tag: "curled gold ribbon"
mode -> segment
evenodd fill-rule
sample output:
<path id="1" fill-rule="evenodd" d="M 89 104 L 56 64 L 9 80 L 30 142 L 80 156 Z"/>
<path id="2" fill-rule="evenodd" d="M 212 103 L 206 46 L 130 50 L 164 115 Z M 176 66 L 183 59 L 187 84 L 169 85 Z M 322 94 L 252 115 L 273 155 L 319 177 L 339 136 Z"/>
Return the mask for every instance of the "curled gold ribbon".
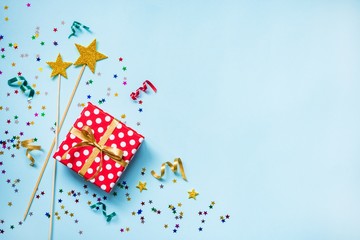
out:
<path id="1" fill-rule="evenodd" d="M 33 166 L 34 166 L 35 162 L 35 159 L 31 156 L 30 152 L 34 150 L 40 150 L 41 148 L 41 146 L 39 145 L 32 145 L 30 144 L 34 142 L 34 139 L 30 139 L 22 141 L 21 142 L 21 146 L 27 149 L 26 152 L 26 157 L 31 161 L 30 165 Z"/>
<path id="2" fill-rule="evenodd" d="M 73 148 L 88 146 L 93 146 L 94 148 L 92 153 L 81 169 L 80 168 L 79 174 L 84 177 L 87 170 L 91 165 L 95 159 L 96 156 L 100 153 L 101 157 L 100 158 L 100 163 L 97 171 L 93 174 L 91 178 L 87 179 L 89 181 L 93 179 L 100 173 L 102 169 L 103 159 L 103 153 L 110 157 L 113 160 L 124 167 L 128 165 L 122 158 L 123 154 L 122 150 L 104 145 L 107 140 L 116 126 L 118 122 L 114 119 L 103 136 L 99 142 L 97 142 L 93 134 L 92 129 L 88 126 L 84 126 L 81 130 L 75 129 L 77 128 L 72 128 L 70 132 L 83 141 L 73 146 L 67 151 L 63 154 L 62 159 L 64 160 L 69 151 Z"/>
<path id="3" fill-rule="evenodd" d="M 182 162 L 180 158 L 175 158 L 173 164 L 169 162 L 164 162 L 161 166 L 161 173 L 159 177 L 158 173 L 157 175 L 153 169 L 151 172 L 152 176 L 156 178 L 156 179 L 160 179 L 164 176 L 165 172 L 166 165 L 168 165 L 172 171 L 173 172 L 175 173 L 177 171 L 177 167 L 179 166 L 182 177 L 186 182 L 187 180 L 184 170 Z"/>

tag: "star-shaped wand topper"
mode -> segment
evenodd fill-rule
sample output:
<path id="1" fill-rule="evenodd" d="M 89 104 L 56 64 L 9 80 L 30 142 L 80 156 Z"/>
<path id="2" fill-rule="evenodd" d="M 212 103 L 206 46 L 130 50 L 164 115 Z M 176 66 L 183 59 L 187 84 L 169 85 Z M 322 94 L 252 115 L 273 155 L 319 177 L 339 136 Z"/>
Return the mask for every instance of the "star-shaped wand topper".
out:
<path id="1" fill-rule="evenodd" d="M 95 70 L 95 66 L 97 61 L 108 58 L 107 57 L 107 56 L 101 53 L 96 50 L 96 39 L 94 39 L 90 44 L 89 46 L 85 47 L 81 45 L 77 44 L 75 44 L 80 54 L 79 58 L 78 58 L 74 64 L 75 65 L 77 66 L 82 65 L 87 65 L 94 74 Z"/>
<path id="2" fill-rule="evenodd" d="M 52 72 L 50 77 L 54 77 L 58 75 L 60 76 L 60 75 L 66 78 L 67 78 L 67 76 L 66 69 L 73 64 L 70 62 L 63 62 L 63 60 L 61 54 L 59 53 L 55 62 L 45 62 L 52 68 Z"/>

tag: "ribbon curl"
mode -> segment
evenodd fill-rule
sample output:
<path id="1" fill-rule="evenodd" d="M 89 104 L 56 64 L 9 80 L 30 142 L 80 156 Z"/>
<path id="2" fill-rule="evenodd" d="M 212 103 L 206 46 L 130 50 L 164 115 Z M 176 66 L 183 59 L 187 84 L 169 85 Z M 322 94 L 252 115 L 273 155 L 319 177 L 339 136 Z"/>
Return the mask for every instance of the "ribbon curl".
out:
<path id="1" fill-rule="evenodd" d="M 91 31 L 88 29 L 90 28 L 86 26 L 80 23 L 81 22 L 74 21 L 71 27 L 72 32 L 68 37 L 68 39 L 73 36 L 76 36 L 76 29 L 79 30 L 80 30 L 80 27 L 82 27 L 88 31 Z"/>
<path id="2" fill-rule="evenodd" d="M 117 148 L 109 147 L 105 145 L 102 141 L 106 141 L 112 131 L 113 130 L 109 131 L 110 127 L 109 127 L 107 132 L 104 135 L 101 142 L 97 143 L 95 138 L 93 134 L 92 129 L 88 126 L 82 126 L 84 127 L 80 130 L 72 128 L 70 132 L 82 140 L 82 141 L 73 146 L 67 151 L 63 154 L 62 159 L 66 159 L 68 152 L 73 148 L 88 146 L 92 146 L 95 148 L 92 155 L 95 156 L 100 152 L 101 155 L 99 167 L 98 167 L 96 172 L 93 174 L 91 178 L 87 179 L 89 181 L 93 179 L 100 173 L 102 169 L 103 159 L 103 153 L 110 157 L 113 160 L 124 167 L 128 164 L 122 159 L 123 151 Z M 86 172 L 92 161 L 87 161 L 87 164 L 84 164 L 83 169 L 80 170 L 79 174 L 84 176 Z M 116 120 L 114 125 L 116 126 Z M 89 166 L 86 165 L 89 164 Z"/>
<path id="3" fill-rule="evenodd" d="M 106 210 L 106 206 L 105 204 L 101 202 L 98 202 L 90 206 L 91 209 L 95 209 L 94 208 L 98 209 L 100 205 L 101 207 L 102 205 L 102 212 L 105 217 L 107 222 L 109 222 L 113 219 L 112 218 L 116 216 L 116 213 L 114 212 L 110 213 L 112 214 L 107 215 Z"/>
<path id="4" fill-rule="evenodd" d="M 182 162 L 180 158 L 175 158 L 173 164 L 169 162 L 164 162 L 161 166 L 161 173 L 159 177 L 158 173 L 157 175 L 153 169 L 151 172 L 152 176 L 156 178 L 156 179 L 160 179 L 164 176 L 165 172 L 166 165 L 168 165 L 172 171 L 173 172 L 175 173 L 177 171 L 177 167 L 179 166 L 182 177 L 186 182 L 187 180 L 184 170 Z"/>
<path id="5" fill-rule="evenodd" d="M 146 83 L 147 84 L 152 88 L 155 93 L 157 92 L 157 90 L 155 86 L 148 80 L 146 80 L 143 82 L 143 86 L 138 88 L 136 91 L 131 93 L 130 96 L 133 100 L 136 100 L 140 93 L 140 91 L 146 92 L 147 88 L 147 87 Z"/>
<path id="6" fill-rule="evenodd" d="M 34 139 L 30 139 L 22 141 L 21 142 L 21 146 L 27 149 L 26 152 L 26 157 L 31 161 L 30 166 L 34 166 L 35 163 L 35 159 L 31 156 L 30 152 L 34 150 L 41 150 L 41 146 L 39 145 L 32 145 L 30 144 L 34 142 Z"/>
<path id="7" fill-rule="evenodd" d="M 31 100 L 33 97 L 35 93 L 34 89 L 31 88 L 28 84 L 27 80 L 22 76 L 17 76 L 19 77 L 15 77 L 8 80 L 8 85 L 11 86 L 15 86 L 20 87 L 21 91 L 25 94 L 25 93 L 28 89 L 30 91 L 29 93 L 28 100 Z M 16 84 L 13 83 L 17 82 L 16 83 Z"/>

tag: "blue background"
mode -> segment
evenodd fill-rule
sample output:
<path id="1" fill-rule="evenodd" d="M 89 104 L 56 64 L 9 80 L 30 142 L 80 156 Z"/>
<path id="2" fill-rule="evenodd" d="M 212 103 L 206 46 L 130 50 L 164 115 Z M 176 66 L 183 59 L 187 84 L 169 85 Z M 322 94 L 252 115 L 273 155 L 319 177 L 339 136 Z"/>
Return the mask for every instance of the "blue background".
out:
<path id="1" fill-rule="evenodd" d="M 0 158 L 3 163 L 0 170 L 6 170 L 6 174 L 0 174 L 0 218 L 5 221 L 0 227 L 6 232 L 0 235 L 2 239 L 47 239 L 49 223 L 45 214 L 50 208 L 52 170 L 54 163 L 51 158 L 39 189 L 46 194 L 34 200 L 31 210 L 34 214 L 19 226 L 30 195 L 54 135 L 50 129 L 55 121 L 57 79 L 50 80 L 51 69 L 46 65 L 46 61 L 54 61 L 59 51 L 65 61 L 73 62 L 79 57 L 74 42 L 86 46 L 96 37 L 99 50 L 110 58 L 97 63 L 95 75 L 86 69 L 60 136 L 62 140 L 81 109 L 77 104 L 87 102 L 87 95 L 91 95 L 91 101 L 95 103 L 104 97 L 107 101 L 99 106 L 116 117 L 126 114 L 126 123 L 145 136 L 145 142 L 120 180 L 126 180 L 130 190 L 117 189 L 118 196 L 114 197 L 89 184 L 89 195 L 84 194 L 83 180 L 60 163 L 57 167 L 57 189 L 64 189 L 63 194 L 57 191 L 55 199 L 62 199 L 65 208 L 76 215 L 72 218 L 64 214 L 57 201 L 54 209 L 61 214 L 61 220 L 54 220 L 54 239 L 220 239 L 360 239 L 359 137 L 360 63 L 360 1 L 168 1 L 33 1 L 28 8 L 25 1 L 1 1 L 0 34 L 5 36 L 0 45 L 5 48 L 6 59 L 0 59 L 0 104 L 4 109 L 0 111 L 0 134 L 2 141 L 24 132 L 22 140 L 37 137 L 45 152 L 34 152 L 36 167 L 30 168 L 24 149 L 7 151 Z M 23 94 L 13 94 L 15 89 L 7 86 L 7 80 L 15 76 L 19 70 L 41 93 L 31 101 L 32 109 L 28 110 L 28 102 Z M 152 169 L 158 171 L 162 162 L 171 161 L 177 156 L 183 159 L 188 182 L 167 171 L 165 181 L 160 182 L 149 175 Z M 86 202 L 94 201 L 93 194 L 109 197 L 105 202 L 109 210 L 117 213 L 118 217 L 108 224 L 98 211 L 92 212 Z M 64 110 L 80 68 L 70 67 L 67 71 L 69 79 L 62 79 L 61 98 L 61 112 Z M 129 96 L 146 79 L 151 80 L 158 89 L 158 93 L 141 94 L 142 106 L 132 101 Z M 90 27 L 92 33 L 82 31 L 78 36 L 67 39 L 72 21 L 78 21 Z M 184 220 L 176 220 L 167 205 L 183 203 Z M 5 180 L 20 178 L 18 194 Z M 139 180 L 147 182 L 148 190 L 141 193 L 135 187 Z M 193 188 L 200 193 L 196 201 L 188 198 L 187 191 Z M 144 210 L 145 224 L 140 223 L 140 216 L 132 216 L 131 211 Z M 72 190 L 82 193 L 77 204 L 67 192 Z M 46 117 L 34 117 L 34 112 L 41 112 L 41 105 L 46 105 Z M 36 40 L 30 40 L 38 25 L 40 34 Z M 150 211 L 153 206 L 163 211 L 159 216 Z M 230 214 L 230 218 L 223 224 L 218 217 Z M 19 49 L 8 48 L 8 43 L 19 43 Z M 198 216 L 197 211 L 208 210 L 208 216 Z M 181 225 L 177 233 L 171 232 L 177 222 Z M 207 209 L 211 201 L 217 202 L 213 210 Z M 129 232 L 121 233 L 120 228 L 131 227 Z M 127 86 L 122 85 L 122 77 L 127 77 Z M 19 115 L 19 124 L 14 123 L 14 115 Z M 130 193 L 131 201 L 126 201 L 125 192 Z M 26 122 L 33 120 L 34 126 L 26 126 Z M 92 85 L 84 84 L 90 79 L 95 80 Z M 144 166 L 147 170 L 143 177 L 140 173 Z M 28 53 L 27 59 L 19 56 L 23 53 Z M 41 62 L 35 61 L 38 53 L 41 58 Z M 119 56 L 125 58 L 122 63 L 118 61 Z M 58 46 L 53 46 L 52 41 L 58 41 Z M 109 86 L 112 94 L 106 95 Z M 127 65 L 127 71 L 120 70 Z M 164 189 L 158 188 L 162 182 Z"/>

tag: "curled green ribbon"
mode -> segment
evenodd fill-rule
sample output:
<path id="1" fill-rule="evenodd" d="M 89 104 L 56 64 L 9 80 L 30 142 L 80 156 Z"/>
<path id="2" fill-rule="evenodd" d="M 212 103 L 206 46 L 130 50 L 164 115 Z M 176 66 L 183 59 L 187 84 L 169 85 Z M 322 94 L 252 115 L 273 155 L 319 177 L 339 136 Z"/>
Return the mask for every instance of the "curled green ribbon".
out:
<path id="1" fill-rule="evenodd" d="M 76 29 L 78 30 L 82 30 L 80 28 L 82 27 L 88 31 L 91 31 L 89 30 L 90 28 L 80 23 L 81 22 L 74 21 L 71 27 L 72 32 L 68 37 L 68 39 L 73 36 L 76 36 Z"/>
<path id="2" fill-rule="evenodd" d="M 99 209 L 100 206 L 102 206 L 102 212 L 105 217 L 107 222 L 109 222 L 113 219 L 112 218 L 116 216 L 116 213 L 114 212 L 110 213 L 112 214 L 107 215 L 106 212 L 106 206 L 105 204 L 101 202 L 98 202 L 90 206 L 91 209 L 95 209 L 93 208 Z"/>
<path id="3" fill-rule="evenodd" d="M 22 76 L 17 76 L 19 77 L 15 77 L 8 80 L 8 85 L 11 86 L 19 86 L 21 90 L 25 95 L 27 90 L 28 92 L 29 90 L 28 100 L 31 100 L 33 97 L 35 93 L 35 92 L 29 85 L 26 79 Z"/>

